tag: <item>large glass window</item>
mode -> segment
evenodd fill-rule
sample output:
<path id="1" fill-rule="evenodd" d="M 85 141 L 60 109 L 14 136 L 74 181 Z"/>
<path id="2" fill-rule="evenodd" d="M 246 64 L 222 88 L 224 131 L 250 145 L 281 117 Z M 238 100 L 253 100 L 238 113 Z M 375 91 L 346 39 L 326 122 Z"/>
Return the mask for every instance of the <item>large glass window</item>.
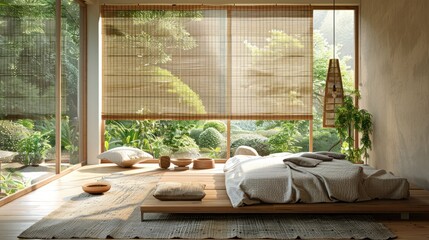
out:
<path id="1" fill-rule="evenodd" d="M 151 6 L 130 7 L 106 6 L 103 10 L 103 116 L 106 121 L 106 149 L 121 145 L 132 145 L 119 139 L 115 124 L 136 125 L 149 122 L 176 127 L 157 132 L 155 137 L 143 134 L 136 140 L 148 144 L 145 148 L 157 157 L 164 154 L 174 156 L 178 145 L 189 146 L 201 156 L 211 156 L 222 159 L 232 154 L 239 145 L 253 146 L 262 156 L 277 152 L 327 151 L 338 142 L 336 129 L 322 127 L 323 96 L 329 59 L 333 57 L 333 35 L 332 10 L 317 10 L 284 7 L 262 6 L 236 9 L 216 7 L 208 9 L 193 6 L 169 7 L 154 10 Z M 355 10 L 336 9 L 336 51 L 339 56 L 346 94 L 355 88 Z M 211 135 L 222 140 L 207 147 L 199 141 L 199 135 L 206 130 L 208 124 L 216 125 L 215 121 L 226 128 L 226 132 L 215 128 Z M 149 145 L 160 146 L 168 151 L 151 150 Z M 169 139 L 179 142 L 183 139 L 183 143 L 172 143 Z M 340 145 L 331 150 L 340 151 Z"/>
<path id="2" fill-rule="evenodd" d="M 208 121 L 200 120 L 107 120 L 105 126 L 105 150 L 121 146 L 129 146 L 139 148 L 151 153 L 156 158 L 165 155 L 177 158 L 186 158 L 209 157 L 217 159 L 225 159 L 227 155 L 226 152 L 226 145 L 227 129 L 225 121 L 213 120 Z"/>
<path id="3" fill-rule="evenodd" d="M 56 17 L 56 0 L 30 1 L 2 1 L 0 5 L 0 166 L 0 198 L 14 193 L 30 185 L 54 175 L 72 164 L 79 163 L 78 152 L 79 132 L 78 128 L 80 119 L 79 112 L 79 86 L 80 76 L 79 72 L 80 44 L 79 30 L 80 18 L 80 7 L 74 0 L 62 0 L 61 38 L 62 52 L 62 78 L 57 78 L 56 60 L 58 56 L 56 52 L 57 38 L 56 25 L 59 21 Z M 61 143 L 56 142 L 56 103 L 61 103 L 62 115 Z M 62 97 L 59 99 L 56 89 L 61 80 L 62 86 Z M 61 153 L 56 153 L 56 144 L 61 144 Z M 63 158 L 61 169 L 57 169 L 57 163 Z"/>
<path id="4" fill-rule="evenodd" d="M 81 162 L 79 145 L 80 141 L 80 123 L 81 117 L 80 104 L 82 100 L 82 96 L 80 92 L 81 76 L 81 62 L 83 57 L 81 53 L 81 46 L 80 25 L 81 19 L 80 6 L 73 0 L 62 0 L 62 19 L 61 23 L 62 47 L 62 79 L 62 92 L 63 110 L 61 126 L 61 147 L 62 151 L 61 162 L 63 169 Z"/>
<path id="5" fill-rule="evenodd" d="M 56 101 L 55 90 L 55 61 L 56 57 L 55 48 L 56 44 L 55 31 L 55 1 L 45 1 L 35 2 L 30 5 L 14 1 L 8 1 L 8 3 L 0 5 L 0 73 L 0 150 L 14 154 L 8 158 L 2 158 L 1 183 L 1 192 L 9 195 L 40 180 L 55 174 L 55 136 L 55 117 L 55 105 Z"/>
<path id="6" fill-rule="evenodd" d="M 134 145 L 121 140 L 117 129 L 126 126 L 133 128 L 150 123 L 162 126 L 169 126 L 164 133 L 140 133 L 135 142 L 146 142 L 149 146 L 139 146 L 149 151 L 157 157 L 161 154 L 176 155 L 182 151 L 176 145 L 193 146 L 201 156 L 211 156 L 215 158 L 226 158 L 231 151 L 226 139 L 230 136 L 227 122 L 234 119 L 312 119 L 312 10 L 307 6 L 288 7 L 284 6 L 237 7 L 178 6 L 174 7 L 146 6 L 104 6 L 102 11 L 103 23 L 103 101 L 102 117 L 106 120 L 105 148 L 110 148 L 117 143 L 124 145 Z M 170 151 L 160 152 L 150 148 L 161 144 Z M 120 119 L 137 119 L 132 121 Z"/>
<path id="7" fill-rule="evenodd" d="M 314 17 L 313 21 L 314 33 L 314 38 L 313 82 L 314 120 L 313 143 L 313 151 L 326 151 L 333 147 L 332 151 L 340 151 L 341 146 L 339 143 L 339 139 L 335 128 L 322 128 L 323 112 L 324 92 L 329 59 L 333 58 L 333 36 L 334 38 L 333 29 L 333 10 L 314 10 Z M 335 50 L 337 58 L 339 58 L 344 90 L 346 95 L 350 95 L 355 88 L 355 41 L 356 37 L 355 32 L 355 11 L 351 10 L 335 9 Z"/>

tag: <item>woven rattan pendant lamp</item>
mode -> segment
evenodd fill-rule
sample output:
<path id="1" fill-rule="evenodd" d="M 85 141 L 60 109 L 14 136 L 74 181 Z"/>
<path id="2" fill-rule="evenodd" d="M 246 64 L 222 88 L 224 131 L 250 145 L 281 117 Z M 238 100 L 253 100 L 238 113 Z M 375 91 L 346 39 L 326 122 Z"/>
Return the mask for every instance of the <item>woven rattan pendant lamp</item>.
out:
<path id="1" fill-rule="evenodd" d="M 325 90 L 324 100 L 323 119 L 323 127 L 335 127 L 335 109 L 343 104 L 344 96 L 341 73 L 340 69 L 339 60 L 335 56 L 335 0 L 333 0 L 333 59 L 329 59 L 329 64 L 326 81 Z"/>

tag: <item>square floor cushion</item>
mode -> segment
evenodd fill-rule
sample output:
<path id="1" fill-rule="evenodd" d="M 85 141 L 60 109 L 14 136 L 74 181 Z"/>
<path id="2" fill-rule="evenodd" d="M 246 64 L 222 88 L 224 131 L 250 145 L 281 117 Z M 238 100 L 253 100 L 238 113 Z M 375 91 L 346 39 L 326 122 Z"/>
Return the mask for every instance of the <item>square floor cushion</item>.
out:
<path id="1" fill-rule="evenodd" d="M 205 187 L 205 184 L 189 182 L 162 182 L 157 184 L 154 191 L 153 196 L 159 200 L 168 201 L 197 201 L 202 199 L 206 195 L 204 191 Z"/>

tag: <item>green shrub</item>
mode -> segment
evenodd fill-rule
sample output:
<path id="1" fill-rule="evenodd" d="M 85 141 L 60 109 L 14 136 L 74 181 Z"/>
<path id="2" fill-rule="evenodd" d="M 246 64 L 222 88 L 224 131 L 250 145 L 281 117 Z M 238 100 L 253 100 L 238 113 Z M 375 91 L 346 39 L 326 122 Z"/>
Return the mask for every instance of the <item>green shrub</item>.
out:
<path id="1" fill-rule="evenodd" d="M 25 127 L 30 130 L 33 130 L 35 125 L 34 126 L 34 121 L 30 119 L 20 119 L 15 123 L 17 123 L 24 126 Z"/>
<path id="2" fill-rule="evenodd" d="M 283 152 L 298 152 L 302 149 L 297 145 L 299 139 L 302 137 L 299 131 L 299 123 L 292 121 L 282 121 L 278 127 L 279 132 L 269 137 L 270 152 L 274 153 Z"/>
<path id="3" fill-rule="evenodd" d="M 178 121 L 164 120 L 159 121 L 159 128 L 153 133 L 157 136 L 161 137 L 163 140 L 163 144 L 171 148 L 172 151 L 175 152 L 180 150 L 184 148 L 198 148 L 195 141 L 189 137 L 189 130 L 195 127 L 195 121 L 185 120 Z"/>
<path id="4" fill-rule="evenodd" d="M 334 144 L 338 143 L 338 136 L 335 128 L 326 128 L 314 132 L 313 143 L 313 151 L 328 151 Z M 308 150 L 309 146 L 309 136 L 306 136 L 299 140 L 298 144 L 296 145 L 302 147 L 303 152 L 304 151 Z M 337 144 L 331 151 L 340 152 L 341 148 L 341 144 Z"/>
<path id="5" fill-rule="evenodd" d="M 231 155 L 232 157 L 236 149 L 240 146 L 248 146 L 254 148 L 261 156 L 265 156 L 270 154 L 270 147 L 268 142 L 268 138 L 259 135 L 249 134 L 244 134 L 232 142 L 231 147 Z"/>
<path id="6" fill-rule="evenodd" d="M 189 149 L 198 149 L 199 147 L 195 141 L 194 139 L 189 136 L 185 135 L 182 135 L 178 141 L 179 143 L 177 149 L 178 151 L 183 150 L 185 151 Z"/>
<path id="7" fill-rule="evenodd" d="M 224 140 L 218 147 L 209 149 L 207 148 L 201 148 L 200 151 L 202 157 L 207 157 L 215 159 L 226 159 L 227 157 L 226 147 L 226 143 Z"/>
<path id="8" fill-rule="evenodd" d="M 204 130 L 199 128 L 193 128 L 195 129 L 191 129 L 189 133 L 190 137 L 198 144 L 198 140 L 200 135 Z"/>
<path id="9" fill-rule="evenodd" d="M 64 116 L 61 121 L 61 148 L 67 151 L 70 155 L 70 163 L 75 164 L 79 163 L 79 129 L 78 125 L 79 125 L 77 120 L 70 120 L 70 116 Z M 50 145 L 55 146 L 56 137 L 56 133 L 54 130 L 56 127 L 56 118 L 48 118 L 41 120 L 37 120 L 34 126 L 34 131 L 40 131 L 41 133 L 46 135 Z M 23 125 L 28 126 L 28 123 L 22 123 Z"/>
<path id="10" fill-rule="evenodd" d="M 186 135 L 182 135 L 178 141 L 179 141 L 178 148 L 174 149 L 174 151 L 171 155 L 172 157 L 177 158 L 195 158 L 199 157 L 200 153 L 199 152 L 199 147 L 196 143 L 194 139 L 191 137 Z"/>
<path id="11" fill-rule="evenodd" d="M 28 180 L 19 172 L 12 171 L 8 170 L 9 171 L 5 174 L 0 174 L 0 192 L 6 193 L 6 195 L 10 195 L 30 185 L 30 181 Z"/>
<path id="12" fill-rule="evenodd" d="M 223 141 L 224 139 L 223 135 L 217 130 L 214 128 L 210 128 L 212 127 L 208 128 L 201 133 L 199 137 L 199 146 L 202 148 L 206 148 L 210 149 L 218 147 Z"/>
<path id="13" fill-rule="evenodd" d="M 222 133 L 226 132 L 226 126 L 224 122 L 220 121 L 207 121 L 204 125 L 203 127 L 204 129 L 205 130 L 209 128 L 215 128 L 218 132 Z"/>
<path id="14" fill-rule="evenodd" d="M 46 157 L 48 150 L 52 147 L 49 143 L 48 136 L 49 132 L 43 134 L 39 131 L 35 131 L 34 133 L 23 139 L 18 142 L 18 150 L 21 155 L 25 156 L 23 163 L 25 165 L 37 165 L 41 163 Z"/>
<path id="15" fill-rule="evenodd" d="M 11 121 L 3 120 L 4 121 L 0 121 L 0 150 L 11 151 L 16 152 L 17 150 L 17 145 L 19 141 L 29 136 L 30 132 L 29 130 L 22 125 Z"/>

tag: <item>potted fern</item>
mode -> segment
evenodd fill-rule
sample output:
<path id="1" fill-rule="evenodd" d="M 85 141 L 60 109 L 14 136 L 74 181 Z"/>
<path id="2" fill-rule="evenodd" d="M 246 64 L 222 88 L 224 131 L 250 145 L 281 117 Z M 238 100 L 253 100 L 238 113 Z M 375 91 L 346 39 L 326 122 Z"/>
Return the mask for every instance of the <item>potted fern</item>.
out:
<path id="1" fill-rule="evenodd" d="M 363 109 L 359 109 L 354 105 L 352 96 L 344 96 L 344 104 L 336 109 L 336 116 L 335 127 L 337 131 L 342 142 L 342 152 L 347 155 L 347 158 L 351 161 L 355 163 L 362 163 L 362 154 L 366 164 L 369 157 L 368 150 L 372 150 L 372 143 L 370 137 L 373 131 L 372 116 L 367 110 Z M 353 131 L 355 128 L 360 134 L 360 146 L 357 148 L 354 147 L 355 137 Z M 359 93 L 356 93 L 358 97 L 360 97 Z"/>

